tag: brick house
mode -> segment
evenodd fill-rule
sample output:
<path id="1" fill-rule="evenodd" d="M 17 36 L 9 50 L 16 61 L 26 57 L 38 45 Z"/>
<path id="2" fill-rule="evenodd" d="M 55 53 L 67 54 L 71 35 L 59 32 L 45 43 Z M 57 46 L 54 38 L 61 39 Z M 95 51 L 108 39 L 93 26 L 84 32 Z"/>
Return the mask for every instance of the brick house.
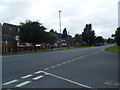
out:
<path id="1" fill-rule="evenodd" d="M 19 40 L 18 37 L 19 31 L 19 27 L 16 25 L 5 23 L 2 25 L 2 52 L 5 53 L 12 52 L 16 52 L 17 50 L 17 41 Z"/>

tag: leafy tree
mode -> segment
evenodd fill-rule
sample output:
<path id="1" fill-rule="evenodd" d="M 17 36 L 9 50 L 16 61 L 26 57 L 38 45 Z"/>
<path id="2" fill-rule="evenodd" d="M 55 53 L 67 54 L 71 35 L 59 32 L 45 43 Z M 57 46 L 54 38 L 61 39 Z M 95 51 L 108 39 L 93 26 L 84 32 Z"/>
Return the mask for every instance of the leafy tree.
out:
<path id="1" fill-rule="evenodd" d="M 115 40 L 117 45 L 120 46 L 120 27 L 118 28 L 117 29 L 115 33 Z"/>
<path id="2" fill-rule="evenodd" d="M 64 28 L 62 36 L 62 38 L 67 38 L 68 37 L 66 28 Z"/>
<path id="3" fill-rule="evenodd" d="M 49 31 L 49 33 L 53 38 L 54 36 L 54 40 L 56 38 L 57 41 L 59 38 L 59 36 L 57 32 L 52 29 Z"/>
<path id="4" fill-rule="evenodd" d="M 55 43 L 57 38 L 54 36 L 48 33 L 48 37 L 47 42 L 51 44 Z"/>
<path id="5" fill-rule="evenodd" d="M 82 34 L 82 40 L 87 43 L 89 44 L 89 46 L 93 44 L 95 39 L 95 33 L 93 29 L 92 31 L 92 25 L 90 24 L 86 24 L 86 28 L 85 26 L 83 33 Z"/>
<path id="6" fill-rule="evenodd" d="M 75 42 L 81 42 L 82 40 L 82 36 L 80 34 L 76 34 L 75 37 Z"/>
<path id="7" fill-rule="evenodd" d="M 104 38 L 101 36 L 97 36 L 95 39 L 95 43 L 100 43 L 98 44 L 102 43 L 103 45 L 104 41 Z"/>
<path id="8" fill-rule="evenodd" d="M 107 43 L 111 44 L 114 43 L 114 40 L 110 38 L 108 38 L 107 41 Z"/>
<path id="9" fill-rule="evenodd" d="M 46 29 L 42 24 L 37 21 L 32 21 L 28 20 L 24 23 L 21 23 L 19 27 L 20 27 L 20 33 L 19 37 L 21 41 L 21 42 L 25 42 L 32 43 L 34 46 L 39 43 L 47 41 L 46 40 L 46 32 L 43 30 L 47 30 Z"/>
<path id="10" fill-rule="evenodd" d="M 51 28 L 50 33 L 54 33 L 54 30 L 52 29 Z"/>

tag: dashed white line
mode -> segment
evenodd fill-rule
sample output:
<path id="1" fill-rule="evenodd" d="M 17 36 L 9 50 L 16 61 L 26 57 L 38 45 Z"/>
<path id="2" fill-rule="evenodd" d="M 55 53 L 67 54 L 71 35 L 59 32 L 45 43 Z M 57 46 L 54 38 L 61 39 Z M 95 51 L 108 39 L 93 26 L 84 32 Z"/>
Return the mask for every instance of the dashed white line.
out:
<path id="1" fill-rule="evenodd" d="M 24 79 L 30 77 L 34 75 L 30 74 L 22 77 L 20 77 Z"/>
<path id="2" fill-rule="evenodd" d="M 60 66 L 62 64 L 58 64 L 55 66 Z"/>
<path id="3" fill-rule="evenodd" d="M 53 68 L 55 68 L 55 66 L 50 67 Z"/>
<path id="4" fill-rule="evenodd" d="M 42 75 L 38 76 L 34 78 L 33 79 L 33 80 L 37 80 L 43 78 L 45 76 L 40 76 Z"/>
<path id="5" fill-rule="evenodd" d="M 15 86 L 17 87 L 21 87 L 30 83 L 32 82 L 30 81 L 26 81 L 21 83 L 17 85 Z"/>
<path id="6" fill-rule="evenodd" d="M 77 58 L 73 59 L 76 60 L 77 60 Z"/>
<path id="7" fill-rule="evenodd" d="M 14 83 L 18 81 L 17 79 L 4 83 L 2 84 L 4 85 L 8 85 Z"/>
<path id="8" fill-rule="evenodd" d="M 70 61 L 67 61 L 68 64 Z"/>
<path id="9" fill-rule="evenodd" d="M 45 71 L 38 71 L 33 74 L 36 74 L 43 73 Z"/>
<path id="10" fill-rule="evenodd" d="M 73 61 L 74 61 L 74 59 L 70 60 Z"/>
<path id="11" fill-rule="evenodd" d="M 51 68 L 46 68 L 43 70 L 49 70 Z"/>
<path id="12" fill-rule="evenodd" d="M 66 64 L 66 62 L 61 63 L 64 64 Z"/>

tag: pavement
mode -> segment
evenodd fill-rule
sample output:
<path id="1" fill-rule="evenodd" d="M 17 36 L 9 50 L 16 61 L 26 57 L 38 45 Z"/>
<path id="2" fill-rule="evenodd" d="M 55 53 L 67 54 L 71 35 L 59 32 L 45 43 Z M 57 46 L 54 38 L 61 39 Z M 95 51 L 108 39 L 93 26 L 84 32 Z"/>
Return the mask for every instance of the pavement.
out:
<path id="1" fill-rule="evenodd" d="M 103 49 L 109 46 L 96 46 L 98 47 L 80 48 L 72 49 L 56 51 L 43 52 L 19 55 L 13 55 L 3 56 L 2 59 L 2 76 L 3 82 L 2 84 L 3 88 L 87 88 L 91 89 L 102 88 L 118 88 L 119 84 L 118 79 L 118 54 L 116 53 L 107 52 Z"/>

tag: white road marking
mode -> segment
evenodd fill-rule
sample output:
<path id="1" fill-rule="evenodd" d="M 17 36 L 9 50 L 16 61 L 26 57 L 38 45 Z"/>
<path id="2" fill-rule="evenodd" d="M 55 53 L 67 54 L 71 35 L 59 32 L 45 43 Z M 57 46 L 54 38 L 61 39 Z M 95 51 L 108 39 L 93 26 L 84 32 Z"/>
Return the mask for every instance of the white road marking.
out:
<path id="1" fill-rule="evenodd" d="M 43 78 L 45 76 L 40 76 L 42 75 L 38 76 L 34 78 L 33 79 L 33 80 L 37 80 Z"/>
<path id="2" fill-rule="evenodd" d="M 66 61 L 69 63 L 71 61 Z"/>
<path id="3" fill-rule="evenodd" d="M 46 68 L 43 70 L 49 70 L 51 68 Z"/>
<path id="4" fill-rule="evenodd" d="M 22 77 L 20 77 L 24 79 L 30 77 L 34 75 L 30 74 Z"/>
<path id="5" fill-rule="evenodd" d="M 54 66 L 50 67 L 52 68 L 56 67 Z"/>
<path id="6" fill-rule="evenodd" d="M 66 64 L 66 62 L 63 62 L 63 64 Z"/>
<path id="7" fill-rule="evenodd" d="M 15 86 L 17 87 L 21 87 L 30 83 L 32 82 L 30 81 L 26 81 L 21 83 L 17 85 Z"/>
<path id="8" fill-rule="evenodd" d="M 110 82 L 106 82 L 104 83 L 111 86 L 111 83 Z"/>
<path id="9" fill-rule="evenodd" d="M 66 81 L 70 83 L 72 83 L 76 85 L 81 86 L 87 88 L 92 88 L 92 87 L 85 85 L 79 83 L 65 78 L 59 76 L 49 73 L 47 74 L 54 77 L 55 77 L 62 80 Z"/>
<path id="10" fill-rule="evenodd" d="M 62 64 L 58 64 L 55 66 L 60 66 Z"/>
<path id="11" fill-rule="evenodd" d="M 113 85 L 118 86 L 118 83 L 114 83 Z"/>
<path id="12" fill-rule="evenodd" d="M 74 59 L 70 60 L 73 61 L 74 61 Z"/>
<path id="13" fill-rule="evenodd" d="M 33 74 L 38 74 L 43 72 L 45 71 L 38 71 Z"/>
<path id="14" fill-rule="evenodd" d="M 17 79 L 4 83 L 2 84 L 4 85 L 8 85 L 14 83 L 18 81 Z"/>
<path id="15" fill-rule="evenodd" d="M 77 59 L 78 58 L 74 59 L 77 60 Z"/>

